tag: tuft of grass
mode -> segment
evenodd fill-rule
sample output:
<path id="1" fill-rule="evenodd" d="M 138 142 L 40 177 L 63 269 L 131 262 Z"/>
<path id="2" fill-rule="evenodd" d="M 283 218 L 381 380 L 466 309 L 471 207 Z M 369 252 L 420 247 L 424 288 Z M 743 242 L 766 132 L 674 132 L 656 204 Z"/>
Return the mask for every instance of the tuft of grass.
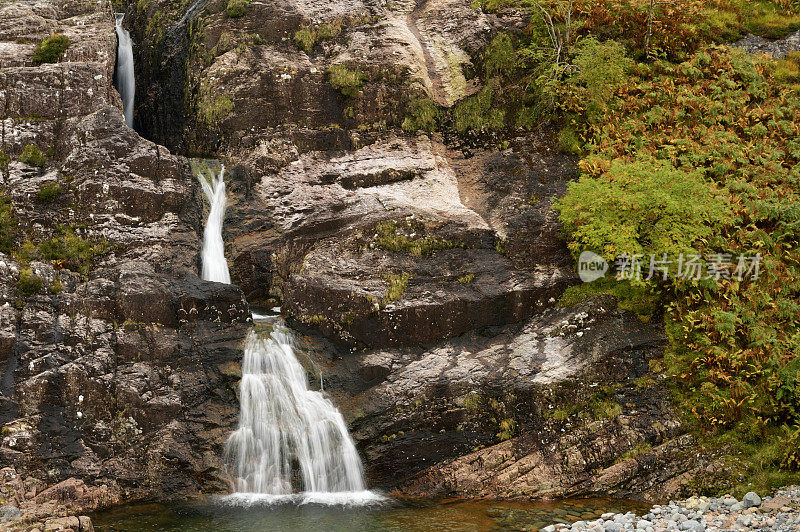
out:
<path id="1" fill-rule="evenodd" d="M 408 282 L 412 275 L 404 271 L 401 275 L 393 274 L 387 275 L 384 279 L 388 286 L 385 296 L 380 302 L 380 307 L 383 308 L 389 303 L 393 301 L 399 300 L 406 291 L 408 286 Z"/>
<path id="2" fill-rule="evenodd" d="M 93 242 L 85 239 L 76 234 L 72 228 L 62 226 L 58 228 L 55 235 L 50 239 L 39 244 L 39 252 L 44 259 L 53 261 L 56 266 L 66 268 L 72 271 L 87 275 L 95 257 L 107 251 L 109 245 L 104 242 Z"/>
<path id="3" fill-rule="evenodd" d="M 315 35 L 309 28 L 303 28 L 295 32 L 294 39 L 298 46 L 307 53 L 311 52 L 317 40 Z"/>
<path id="4" fill-rule="evenodd" d="M 0 191 L 0 252 L 9 253 L 14 246 L 15 240 L 18 233 L 18 220 L 14 213 L 12 202 L 10 197 L 4 192 Z"/>
<path id="5" fill-rule="evenodd" d="M 47 162 L 47 156 L 34 144 L 28 144 L 23 149 L 19 157 L 19 161 L 30 166 L 41 167 L 39 168 L 46 166 Z"/>
<path id="6" fill-rule="evenodd" d="M 389 220 L 380 223 L 376 226 L 377 240 L 376 244 L 379 248 L 391 251 L 405 251 L 410 253 L 415 256 L 421 256 L 429 254 L 437 250 L 450 249 L 458 246 L 458 244 L 446 239 L 439 239 L 431 237 L 425 237 L 413 238 L 405 235 L 398 232 L 397 222 Z"/>
<path id="7" fill-rule="evenodd" d="M 593 418 L 597 420 L 604 419 L 613 419 L 619 416 L 622 412 L 622 406 L 611 399 L 598 399 L 593 401 L 589 405 Z"/>
<path id="8" fill-rule="evenodd" d="M 648 453 L 652 450 L 652 446 L 646 442 L 641 442 L 631 449 L 624 453 L 617 459 L 615 463 L 619 463 L 630 459 L 634 459 L 644 455 Z"/>
<path id="9" fill-rule="evenodd" d="M 611 278 L 602 278 L 591 282 L 569 287 L 562 295 L 558 302 L 558 306 L 571 307 L 576 305 L 595 295 L 606 294 L 615 296 L 621 309 L 634 312 L 642 322 L 647 323 L 660 310 L 662 303 L 662 297 L 658 287 L 651 285 L 638 285 L 626 280 L 617 281 Z"/>
<path id="10" fill-rule="evenodd" d="M 493 105 L 493 95 L 498 86 L 496 80 L 492 80 L 476 94 L 460 101 L 454 107 L 452 112 L 454 127 L 460 134 L 470 130 L 498 130 L 504 128 L 505 118 L 505 111 Z"/>
<path id="11" fill-rule="evenodd" d="M 226 95 L 212 96 L 209 91 L 204 91 L 203 95 L 198 103 L 198 116 L 201 122 L 208 127 L 217 125 L 233 111 L 234 105 L 230 97 Z"/>
<path id="12" fill-rule="evenodd" d="M 475 277 L 475 273 L 468 273 L 458 278 L 458 282 L 462 284 L 469 284 L 473 282 Z"/>
<path id="13" fill-rule="evenodd" d="M 9 171 L 9 167 L 11 160 L 10 156 L 0 149 L 0 175 L 5 181 L 8 177 Z"/>
<path id="14" fill-rule="evenodd" d="M 36 275 L 30 267 L 21 268 L 17 287 L 20 293 L 24 295 L 32 295 L 39 292 L 41 289 L 44 281 Z"/>
<path id="15" fill-rule="evenodd" d="M 365 74 L 358 67 L 350 68 L 342 64 L 336 64 L 328 68 L 326 72 L 327 73 L 329 82 L 333 88 L 345 96 L 350 97 L 355 97 L 363 86 L 367 78 Z"/>
<path id="16" fill-rule="evenodd" d="M 431 132 L 437 129 L 440 118 L 440 113 L 439 109 L 433 101 L 428 98 L 419 98 L 411 101 L 408 106 L 408 114 L 404 119 L 401 126 L 404 131 L 413 132 L 420 130 Z"/>
<path id="17" fill-rule="evenodd" d="M 577 133 L 574 128 L 567 126 L 559 131 L 558 136 L 559 149 L 563 153 L 575 155 L 581 155 L 583 151 L 582 149 L 582 145 Z"/>
<path id="18" fill-rule="evenodd" d="M 70 39 L 63 35 L 55 34 L 50 37 L 42 41 L 35 49 L 32 58 L 33 62 L 38 65 L 45 63 L 57 63 L 62 57 L 65 51 L 67 50 L 71 43 Z"/>
<path id="19" fill-rule="evenodd" d="M 239 18 L 245 15 L 248 7 L 250 3 L 250 0 L 229 0 L 226 7 L 226 13 L 229 18 Z"/>
<path id="20" fill-rule="evenodd" d="M 466 410 L 470 412 L 477 412 L 480 408 L 481 404 L 481 400 L 480 395 L 476 394 L 471 394 L 464 399 L 463 405 Z"/>
<path id="21" fill-rule="evenodd" d="M 60 280 L 56 279 L 49 285 L 48 290 L 51 294 L 57 294 L 61 292 L 63 288 L 62 282 Z"/>
<path id="22" fill-rule="evenodd" d="M 41 184 L 37 193 L 37 197 L 42 201 L 46 203 L 51 203 L 61 194 L 62 188 L 58 181 L 49 181 Z"/>
<path id="23" fill-rule="evenodd" d="M 500 441 L 506 441 L 514 437 L 516 433 L 517 429 L 517 425 L 515 419 L 508 418 L 500 421 L 498 425 L 499 431 L 496 435 Z"/>

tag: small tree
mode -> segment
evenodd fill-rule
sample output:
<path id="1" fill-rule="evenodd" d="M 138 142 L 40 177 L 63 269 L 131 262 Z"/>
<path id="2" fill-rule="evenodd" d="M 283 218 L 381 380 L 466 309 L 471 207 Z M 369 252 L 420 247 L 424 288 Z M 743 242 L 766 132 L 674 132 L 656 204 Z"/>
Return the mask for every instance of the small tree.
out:
<path id="1" fill-rule="evenodd" d="M 705 180 L 699 170 L 689 172 L 677 169 L 668 163 L 652 159 L 643 159 L 632 162 L 616 160 L 607 172 L 597 178 L 585 175 L 570 185 L 567 193 L 556 205 L 565 231 L 569 237 L 568 247 L 576 256 L 585 250 L 595 251 L 612 260 L 620 254 L 636 255 L 691 253 L 693 244 L 716 233 L 732 220 L 732 210 L 726 196 Z"/>

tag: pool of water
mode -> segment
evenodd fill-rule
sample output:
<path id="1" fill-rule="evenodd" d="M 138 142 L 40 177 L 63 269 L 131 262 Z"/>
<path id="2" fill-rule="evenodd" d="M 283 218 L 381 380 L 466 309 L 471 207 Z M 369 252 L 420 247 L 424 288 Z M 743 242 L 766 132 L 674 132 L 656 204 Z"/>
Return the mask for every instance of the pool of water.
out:
<path id="1" fill-rule="evenodd" d="M 646 511 L 647 506 L 637 502 L 612 499 L 576 499 L 551 502 L 484 501 L 466 501 L 388 500 L 382 503 L 359 507 L 310 503 L 302 504 L 287 502 L 278 503 L 262 501 L 245 505 L 232 503 L 224 498 L 168 504 L 141 504 L 122 506 L 91 516 L 97 532 L 151 532 L 160 531 L 179 532 L 212 531 L 219 532 L 260 531 L 281 532 L 394 531 L 443 532 L 476 532 L 506 530 L 535 530 L 553 523 L 592 519 L 605 512 Z"/>

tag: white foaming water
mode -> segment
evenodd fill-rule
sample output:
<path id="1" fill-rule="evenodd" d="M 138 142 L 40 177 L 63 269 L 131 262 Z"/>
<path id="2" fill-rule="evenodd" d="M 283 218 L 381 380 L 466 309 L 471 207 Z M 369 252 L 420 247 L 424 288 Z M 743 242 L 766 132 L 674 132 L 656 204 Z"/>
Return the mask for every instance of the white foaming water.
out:
<path id="1" fill-rule="evenodd" d="M 116 14 L 116 30 L 118 41 L 117 57 L 115 78 L 115 85 L 123 101 L 123 107 L 126 125 L 131 129 L 133 126 L 133 119 L 135 92 L 135 79 L 132 43 L 129 32 L 122 27 L 122 22 L 125 14 Z"/>
<path id="2" fill-rule="evenodd" d="M 235 493 L 223 499 L 226 504 L 243 505 L 291 503 L 299 504 L 354 505 L 372 504 L 384 500 L 382 495 L 366 490 L 361 462 L 342 415 L 323 392 L 310 390 L 306 373 L 295 355 L 294 333 L 277 316 L 257 313 L 252 318 L 260 322 L 271 322 L 273 332 L 268 336 L 251 330 L 246 337 L 240 389 L 240 416 L 238 429 L 231 434 L 226 446 L 226 459 L 231 468 Z M 226 200 L 223 164 L 218 174 L 211 172 L 211 181 L 199 171 L 198 176 L 212 207 L 205 228 L 202 255 L 202 279 L 230 284 L 230 278 L 222 235 Z M 280 307 L 270 309 L 279 313 Z"/>
<path id="3" fill-rule="evenodd" d="M 231 280 L 228 266 L 224 252 L 224 244 L 222 233 L 226 204 L 226 190 L 224 180 L 225 168 L 223 164 L 218 174 L 212 174 L 211 183 L 202 173 L 198 175 L 202 188 L 210 203 L 210 213 L 205 227 L 202 254 L 202 278 L 206 280 L 229 284 Z"/>
<path id="4" fill-rule="evenodd" d="M 251 331 L 246 340 L 240 390 L 240 419 L 238 428 L 228 440 L 226 452 L 235 480 L 235 494 L 226 499 L 235 504 L 279 503 L 286 502 L 326 504 L 366 504 L 384 499 L 380 495 L 366 490 L 361 462 L 342 415 L 322 392 L 309 390 L 306 372 L 296 358 L 293 332 L 277 320 L 269 337 Z"/>

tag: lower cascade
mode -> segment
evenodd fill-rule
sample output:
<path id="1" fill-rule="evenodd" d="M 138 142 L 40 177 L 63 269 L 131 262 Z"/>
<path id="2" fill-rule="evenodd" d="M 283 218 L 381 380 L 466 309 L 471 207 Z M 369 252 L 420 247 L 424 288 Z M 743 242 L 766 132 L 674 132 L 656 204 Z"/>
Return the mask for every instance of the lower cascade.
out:
<path id="1" fill-rule="evenodd" d="M 135 79 L 132 41 L 129 32 L 123 28 L 122 23 L 124 16 L 123 14 L 116 14 L 116 32 L 118 39 L 117 58 L 115 70 L 115 86 L 122 99 L 125 122 L 128 127 L 133 128 L 133 120 L 135 93 Z"/>
<path id="2" fill-rule="evenodd" d="M 365 488 L 361 462 L 342 415 L 322 392 L 309 390 L 306 372 L 295 357 L 294 334 L 280 322 L 276 322 L 270 336 L 262 336 L 251 330 L 246 340 L 240 391 L 241 410 L 239 426 L 227 443 L 227 454 L 233 466 L 236 492 L 278 495 L 289 495 L 297 491 L 313 494 L 351 492 L 362 492 Z"/>
<path id="3" fill-rule="evenodd" d="M 230 466 L 235 492 L 231 497 L 235 500 L 297 500 L 311 502 L 344 504 L 365 503 L 383 499 L 380 495 L 366 490 L 361 461 L 342 415 L 323 392 L 309 389 L 306 371 L 296 358 L 294 333 L 276 316 L 253 315 L 257 321 L 267 322 L 272 327 L 269 334 L 251 330 L 246 337 L 240 389 L 240 418 L 237 430 L 232 433 L 226 445 L 226 459 Z M 223 165 L 218 172 L 211 171 L 211 180 L 199 171 L 198 176 L 211 206 L 205 228 L 202 255 L 202 277 L 207 280 L 230 283 L 230 276 L 225 258 L 222 231 L 226 199 Z"/>

